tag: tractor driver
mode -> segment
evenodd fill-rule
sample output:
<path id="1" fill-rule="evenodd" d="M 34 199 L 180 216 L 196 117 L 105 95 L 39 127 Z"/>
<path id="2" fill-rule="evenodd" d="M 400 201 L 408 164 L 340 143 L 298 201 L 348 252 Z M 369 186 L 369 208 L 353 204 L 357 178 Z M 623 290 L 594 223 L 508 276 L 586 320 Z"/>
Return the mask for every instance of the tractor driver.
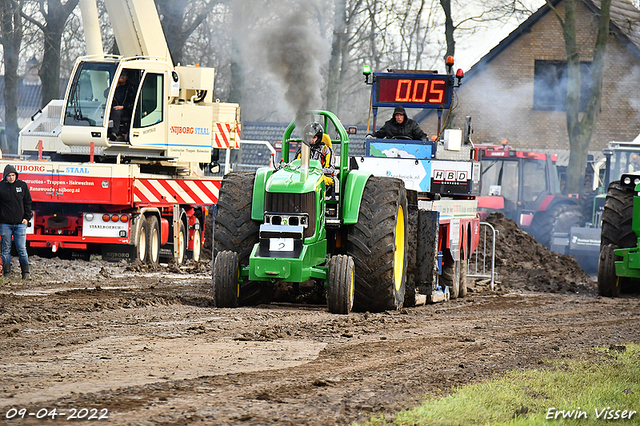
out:
<path id="1" fill-rule="evenodd" d="M 317 122 L 307 123 L 303 130 L 302 136 L 308 144 L 310 148 L 310 159 L 319 160 L 323 168 L 325 185 L 327 188 L 327 196 L 332 196 L 334 187 L 334 175 L 336 171 L 334 164 L 334 152 L 332 148 L 330 139 L 328 135 L 324 134 L 323 126 Z M 296 160 L 301 157 L 301 148 L 299 148 L 295 156 Z"/>
<path id="2" fill-rule="evenodd" d="M 416 121 L 407 117 L 404 106 L 399 105 L 395 107 L 393 115 L 379 130 L 374 133 L 376 138 L 404 138 L 412 140 L 427 140 L 427 135 L 420 127 Z"/>

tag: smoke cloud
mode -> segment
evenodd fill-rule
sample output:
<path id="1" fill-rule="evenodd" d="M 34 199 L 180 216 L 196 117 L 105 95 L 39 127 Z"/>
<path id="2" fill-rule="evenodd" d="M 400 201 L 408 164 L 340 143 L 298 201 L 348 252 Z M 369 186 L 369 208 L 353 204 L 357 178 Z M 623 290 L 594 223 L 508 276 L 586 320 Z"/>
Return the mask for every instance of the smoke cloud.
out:
<path id="1" fill-rule="evenodd" d="M 298 2 L 290 9 L 274 22 L 270 22 L 268 27 L 259 32 L 258 44 L 260 53 L 264 58 L 263 64 L 266 64 L 266 70 L 275 77 L 283 87 L 284 100 L 295 113 L 296 127 L 301 128 L 308 120 L 307 111 L 311 109 L 320 109 L 322 105 L 322 91 L 324 84 L 321 74 L 321 66 L 328 59 L 329 45 L 322 37 L 320 33 L 317 19 L 314 23 L 311 15 L 312 7 L 306 2 Z"/>

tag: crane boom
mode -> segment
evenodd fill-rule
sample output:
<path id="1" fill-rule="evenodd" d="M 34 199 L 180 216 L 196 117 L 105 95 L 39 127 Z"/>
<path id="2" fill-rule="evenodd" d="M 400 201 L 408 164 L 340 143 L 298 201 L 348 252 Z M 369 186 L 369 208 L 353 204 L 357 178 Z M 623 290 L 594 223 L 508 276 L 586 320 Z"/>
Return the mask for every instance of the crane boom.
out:
<path id="1" fill-rule="evenodd" d="M 109 16 L 120 53 L 125 57 L 146 57 L 163 59 L 173 67 L 173 64 L 155 4 L 153 0 L 109 0 L 104 3 Z"/>

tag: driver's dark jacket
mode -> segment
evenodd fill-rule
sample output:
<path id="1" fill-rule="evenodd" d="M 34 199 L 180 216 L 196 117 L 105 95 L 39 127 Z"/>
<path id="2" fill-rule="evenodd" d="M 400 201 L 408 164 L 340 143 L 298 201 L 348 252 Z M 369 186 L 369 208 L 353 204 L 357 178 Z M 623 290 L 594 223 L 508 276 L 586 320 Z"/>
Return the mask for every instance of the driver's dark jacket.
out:
<path id="1" fill-rule="evenodd" d="M 420 127 L 418 123 L 414 120 L 405 116 L 405 118 L 402 124 L 397 123 L 394 117 L 385 122 L 385 124 L 373 134 L 377 138 L 407 137 L 412 140 L 427 140 L 427 135 Z"/>

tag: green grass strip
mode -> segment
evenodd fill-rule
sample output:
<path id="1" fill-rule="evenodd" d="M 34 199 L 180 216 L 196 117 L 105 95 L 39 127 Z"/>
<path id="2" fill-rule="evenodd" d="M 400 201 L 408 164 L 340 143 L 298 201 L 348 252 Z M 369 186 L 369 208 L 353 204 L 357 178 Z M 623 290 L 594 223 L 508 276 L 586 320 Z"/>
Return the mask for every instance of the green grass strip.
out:
<path id="1" fill-rule="evenodd" d="M 465 425 L 565 425 L 640 424 L 640 345 L 632 343 L 608 348 L 598 348 L 580 360 L 566 359 L 544 363 L 550 368 L 536 370 L 512 371 L 498 379 L 454 389 L 451 395 L 441 398 L 428 395 L 422 405 L 414 409 L 397 413 L 393 419 L 381 417 L 373 418 L 362 425 L 370 426 L 387 425 L 441 425 L 446 426 Z"/>

